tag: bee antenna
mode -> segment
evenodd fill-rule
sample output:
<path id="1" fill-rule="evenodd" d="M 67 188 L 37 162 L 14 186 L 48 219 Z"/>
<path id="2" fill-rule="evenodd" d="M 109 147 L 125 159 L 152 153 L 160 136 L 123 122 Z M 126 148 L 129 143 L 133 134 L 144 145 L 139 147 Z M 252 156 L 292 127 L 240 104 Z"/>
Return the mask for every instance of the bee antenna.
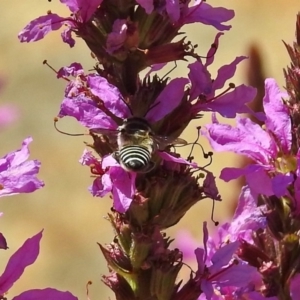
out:
<path id="1" fill-rule="evenodd" d="M 54 119 L 54 127 L 56 130 L 57 131 L 62 134 L 70 136 L 83 136 L 86 134 L 79 133 L 81 134 L 77 133 L 79 134 L 73 134 L 62 131 L 58 129 L 57 124 L 57 123 L 59 119 L 56 117 Z"/>
<path id="2" fill-rule="evenodd" d="M 219 224 L 219 222 L 214 220 L 214 215 L 215 203 L 215 199 L 213 199 L 213 203 L 211 213 L 211 221 L 215 224 L 213 225 L 218 226 Z"/>
<path id="3" fill-rule="evenodd" d="M 162 82 L 171 72 L 177 68 L 177 63 L 178 62 L 174 61 L 175 66 L 164 75 L 161 79 Z"/>

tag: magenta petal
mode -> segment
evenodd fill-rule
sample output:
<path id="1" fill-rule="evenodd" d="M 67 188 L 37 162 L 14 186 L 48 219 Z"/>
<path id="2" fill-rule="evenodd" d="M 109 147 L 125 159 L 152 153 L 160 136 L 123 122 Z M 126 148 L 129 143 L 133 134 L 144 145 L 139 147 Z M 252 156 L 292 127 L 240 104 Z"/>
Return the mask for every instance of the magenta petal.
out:
<path id="1" fill-rule="evenodd" d="M 113 114 L 118 117 L 122 118 L 126 118 L 130 116 L 130 112 L 122 97 L 122 95 L 118 89 L 118 88 L 108 82 L 105 78 L 98 75 L 88 75 L 88 84 L 92 93 L 103 101 L 106 108 Z"/>
<path id="2" fill-rule="evenodd" d="M 109 54 L 111 54 L 122 47 L 127 37 L 127 32 L 128 28 L 126 19 L 119 19 L 115 20 L 113 25 L 112 32 L 109 33 L 107 37 L 106 44 L 107 49 L 106 49 Z"/>
<path id="3" fill-rule="evenodd" d="M 135 190 L 135 185 L 136 173 L 131 172 L 131 173 L 127 172 L 121 167 L 112 167 L 110 170 L 110 175 L 114 185 L 113 186 L 113 190 L 112 190 L 114 202 L 114 207 L 118 212 L 123 213 L 127 211 L 133 199 L 133 197 Z"/>
<path id="4" fill-rule="evenodd" d="M 198 167 L 196 163 L 194 162 L 190 162 L 181 157 L 176 157 L 164 151 L 157 151 L 157 153 L 160 157 L 166 161 L 169 161 L 184 164 L 189 165 L 195 168 L 197 168 Z"/>
<path id="5" fill-rule="evenodd" d="M 201 0 L 201 3 L 195 6 L 191 6 L 187 11 L 184 18 L 181 20 L 184 24 L 188 24 L 198 22 L 208 25 L 212 25 L 217 29 L 222 31 L 225 30 L 229 30 L 232 26 L 228 25 L 221 24 L 228 21 L 234 17 L 234 11 L 221 7 L 213 7 L 206 3 Z"/>
<path id="6" fill-rule="evenodd" d="M 257 271 L 257 269 L 249 265 L 240 263 L 236 265 L 234 265 L 228 269 L 222 274 L 222 272 L 215 277 L 214 280 L 218 286 L 223 287 L 231 286 L 240 287 L 244 287 L 255 279 L 255 278 L 260 277 L 260 275 Z"/>
<path id="7" fill-rule="evenodd" d="M 43 38 L 47 34 L 51 31 L 57 30 L 61 28 L 64 23 L 65 19 L 61 17 L 56 14 L 51 13 L 40 17 L 32 21 L 20 32 L 18 36 L 20 41 L 22 42 L 26 42 L 37 41 Z"/>
<path id="8" fill-rule="evenodd" d="M 67 43 L 71 48 L 74 47 L 75 43 L 75 41 L 72 36 L 72 31 L 73 33 L 72 27 L 67 27 L 61 34 L 61 35 L 63 42 Z"/>
<path id="9" fill-rule="evenodd" d="M 153 72 L 161 70 L 163 67 L 167 65 L 167 63 L 161 63 L 157 64 L 151 65 L 150 70 L 145 74 L 144 78 L 148 77 Z"/>
<path id="10" fill-rule="evenodd" d="M 265 172 L 265 170 L 264 166 L 259 165 L 255 165 L 251 164 L 253 165 L 247 165 L 246 167 L 242 168 L 227 167 L 222 170 L 219 178 L 227 182 L 231 180 L 236 179 L 241 176 L 246 176 L 249 174 L 261 171 Z"/>
<path id="11" fill-rule="evenodd" d="M 206 196 L 211 198 L 212 199 L 217 200 L 221 200 L 218 189 L 216 184 L 215 177 L 212 172 L 207 172 L 206 176 L 203 182 L 203 190 Z"/>
<path id="12" fill-rule="evenodd" d="M 236 242 L 230 243 L 218 249 L 214 255 L 212 256 L 211 260 L 213 264 L 210 268 L 210 272 L 212 273 L 216 272 L 224 266 L 228 264 L 232 258 L 234 256 L 233 255 L 238 248 L 241 242 L 237 241 Z"/>
<path id="13" fill-rule="evenodd" d="M 109 167 L 120 167 L 120 165 L 117 161 L 113 156 L 114 155 L 108 155 L 104 157 L 102 161 L 102 168 L 105 169 Z"/>
<path id="14" fill-rule="evenodd" d="M 165 116 L 170 113 L 179 105 L 182 100 L 184 93 L 185 89 L 185 85 L 189 82 L 187 78 L 175 78 L 167 85 L 157 98 L 153 104 L 153 107 L 146 116 L 147 120 L 151 122 L 155 122 L 161 120 Z"/>
<path id="15" fill-rule="evenodd" d="M 245 155 L 253 160 L 264 164 L 268 164 L 270 158 L 274 156 L 275 151 L 277 151 L 273 141 L 268 133 L 261 128 L 261 127 L 250 120 L 251 119 L 237 117 L 237 127 L 233 127 L 227 124 L 217 124 L 207 125 L 206 130 L 201 130 L 202 134 L 207 137 L 213 149 L 217 151 L 231 151 L 235 153 Z"/>
<path id="16" fill-rule="evenodd" d="M 84 71 L 82 65 L 79 63 L 73 62 L 75 63 L 72 63 L 68 66 L 60 68 L 57 73 L 57 78 L 67 77 L 71 76 L 76 77 L 76 76 L 84 74 Z"/>
<path id="17" fill-rule="evenodd" d="M 89 190 L 92 195 L 96 197 L 104 197 L 107 193 L 111 192 L 112 188 L 112 184 L 110 178 L 108 174 L 105 174 L 101 177 L 97 177 L 93 182 L 92 186 L 90 186 L 88 190 Z"/>
<path id="18" fill-rule="evenodd" d="M 209 281 L 204 278 L 204 279 L 201 280 L 201 289 L 205 295 L 207 297 L 204 299 L 212 299 L 212 297 L 214 294 L 213 287 L 210 281 Z"/>
<path id="19" fill-rule="evenodd" d="M 32 137 L 28 137 L 23 141 L 21 150 L 13 151 L 7 154 L 2 158 L 0 158 L 0 172 L 1 172 L 10 168 L 14 166 L 17 166 L 24 162 L 28 159 L 29 155 L 29 150 L 28 145 L 33 141 Z"/>
<path id="20" fill-rule="evenodd" d="M 275 135 L 283 149 L 284 152 L 288 152 L 290 150 L 292 141 L 291 126 L 291 121 L 290 116 L 289 109 L 286 104 L 283 103 L 282 99 L 288 97 L 287 93 L 281 92 L 275 80 L 271 78 L 265 80 L 265 95 L 263 99 L 264 109 L 266 117 L 265 123 L 268 129 Z"/>
<path id="21" fill-rule="evenodd" d="M 236 59 L 231 63 L 227 65 L 222 66 L 218 71 L 217 77 L 216 77 L 214 83 L 213 81 L 213 86 L 214 90 L 215 90 L 223 88 L 224 85 L 226 81 L 230 78 L 232 78 L 236 71 L 237 65 L 243 60 L 247 58 L 246 56 L 239 56 L 241 57 L 236 57 Z"/>
<path id="22" fill-rule="evenodd" d="M 272 188 L 274 193 L 278 198 L 287 194 L 287 187 L 294 182 L 294 175 L 290 173 L 288 174 L 279 174 L 272 178 Z"/>
<path id="23" fill-rule="evenodd" d="M 272 181 L 270 177 L 267 173 L 263 168 L 259 169 L 255 172 L 253 172 L 246 174 L 246 180 L 253 194 L 263 194 L 267 196 L 270 196 L 274 194 L 273 186 L 272 185 Z"/>
<path id="24" fill-rule="evenodd" d="M 250 110 L 245 104 L 253 100 L 256 94 L 256 89 L 250 86 L 240 85 L 233 90 L 217 98 L 213 102 L 195 104 L 194 107 L 197 111 L 208 111 L 217 112 L 224 117 L 228 118 L 232 118 L 236 117 L 237 113 L 249 113 Z"/>
<path id="25" fill-rule="evenodd" d="M 60 117 L 66 116 L 70 116 L 76 118 L 81 124 L 89 129 L 95 129 L 100 128 L 116 130 L 117 125 L 113 119 L 105 114 L 104 112 L 97 108 L 95 103 L 91 99 L 87 98 L 80 94 L 76 99 L 65 98 L 62 102 L 59 114 Z"/>
<path id="26" fill-rule="evenodd" d="M 210 95 L 214 92 L 212 89 L 212 81 L 211 76 L 207 69 L 205 65 L 203 65 L 201 61 L 197 61 L 189 65 L 188 67 L 190 71 L 188 75 L 189 78 L 191 83 L 190 98 L 191 101 L 195 99 L 201 94 Z"/>
<path id="27" fill-rule="evenodd" d="M 203 261 L 206 261 L 207 257 L 207 244 L 209 235 L 207 226 L 207 222 L 205 222 L 207 221 L 203 222 L 203 242 L 205 257 L 204 255 Z"/>
<path id="28" fill-rule="evenodd" d="M 206 60 L 205 66 L 207 67 L 213 63 L 215 58 L 216 47 L 218 50 L 219 46 L 219 40 L 222 35 L 224 35 L 224 33 L 220 32 L 219 31 L 216 35 L 215 39 L 213 43 L 214 46 L 215 44 L 215 47 L 211 47 L 207 53 L 206 56 L 207 57 Z"/>
<path id="29" fill-rule="evenodd" d="M 35 160 L 31 160 L 27 161 L 29 154 L 28 144 L 32 141 L 31 136 L 23 141 L 22 148 L 14 152 L 9 153 L 4 157 L 0 159 L 0 184 L 1 182 L 0 196 L 9 195 L 13 195 L 19 193 L 27 193 L 32 192 L 44 186 L 44 183 L 35 177 L 39 171 L 40 166 L 40 162 Z"/>
<path id="30" fill-rule="evenodd" d="M 78 300 L 78 298 L 74 296 L 69 292 L 65 292 L 59 291 L 55 289 L 49 288 L 45 288 L 47 289 L 40 289 L 30 290 L 26 291 L 15 297 L 11 300 Z"/>
<path id="31" fill-rule="evenodd" d="M 198 266 L 198 271 L 201 275 L 202 274 L 205 268 L 205 263 L 206 257 L 205 250 L 201 248 L 196 248 L 194 251 L 196 258 Z"/>
<path id="32" fill-rule="evenodd" d="M 23 273 L 26 267 L 32 264 L 36 259 L 39 253 L 39 244 L 42 237 L 42 231 L 34 236 L 26 240 L 24 244 L 11 256 L 3 273 L 0 278 L 0 294 L 3 294 L 9 290 L 13 286 L 14 282 L 18 280 Z"/>
<path id="33" fill-rule="evenodd" d="M 88 21 L 97 8 L 102 2 L 104 0 L 60 0 L 60 2 L 65 4 L 66 5 L 67 5 L 71 12 L 76 13 L 80 15 L 82 19 L 82 21 Z"/>
<path id="34" fill-rule="evenodd" d="M 172 22 L 177 22 L 180 16 L 180 9 L 179 0 L 167 0 L 166 3 L 166 10 Z"/>

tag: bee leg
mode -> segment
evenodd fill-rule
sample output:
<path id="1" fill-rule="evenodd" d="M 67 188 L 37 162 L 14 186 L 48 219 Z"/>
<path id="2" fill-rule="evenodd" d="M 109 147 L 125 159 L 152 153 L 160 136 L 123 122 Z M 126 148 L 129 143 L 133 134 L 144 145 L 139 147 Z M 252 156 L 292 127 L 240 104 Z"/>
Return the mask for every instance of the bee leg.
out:
<path id="1" fill-rule="evenodd" d="M 154 168 L 156 164 L 154 162 L 150 161 L 145 169 L 142 170 L 141 173 L 147 173 L 154 169 Z"/>
<path id="2" fill-rule="evenodd" d="M 120 163 L 119 155 L 120 157 L 119 151 L 116 151 L 112 153 L 112 157 L 119 163 Z"/>

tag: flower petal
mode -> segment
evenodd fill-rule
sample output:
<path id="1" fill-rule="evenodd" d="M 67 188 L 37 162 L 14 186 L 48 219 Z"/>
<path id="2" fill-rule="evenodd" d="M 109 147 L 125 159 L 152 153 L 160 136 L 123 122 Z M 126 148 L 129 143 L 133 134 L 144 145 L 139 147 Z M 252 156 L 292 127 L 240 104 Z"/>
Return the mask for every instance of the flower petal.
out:
<path id="1" fill-rule="evenodd" d="M 221 24 L 230 20 L 234 17 L 234 11 L 221 7 L 213 7 L 206 3 L 202 1 L 200 2 L 202 3 L 189 7 L 184 16 L 181 20 L 184 24 L 189 24 L 197 22 L 200 22 L 207 25 L 212 25 L 217 29 L 221 31 L 228 30 L 232 27 L 228 25 Z"/>
<path id="2" fill-rule="evenodd" d="M 50 14 L 45 15 L 38 18 L 32 21 L 19 33 L 18 37 L 21 42 L 29 42 L 41 40 L 46 35 L 50 32 L 59 29 L 64 25 L 65 19 L 55 14 L 50 13 Z"/>
<path id="3" fill-rule="evenodd" d="M 147 113 L 146 117 L 149 122 L 155 122 L 161 120 L 165 116 L 173 111 L 181 102 L 184 95 L 185 89 L 186 84 L 189 82 L 187 78 L 175 78 L 169 83 L 159 95 L 153 104 L 153 108 Z"/>
<path id="4" fill-rule="evenodd" d="M 268 129 L 275 135 L 279 142 L 284 152 L 288 152 L 290 150 L 292 141 L 291 126 L 291 121 L 289 111 L 287 105 L 283 103 L 282 98 L 286 98 L 288 97 L 287 93 L 281 92 L 275 80 L 271 78 L 265 80 L 265 95 L 263 99 L 264 109 L 266 114 L 266 118 L 265 123 Z"/>
<path id="5" fill-rule="evenodd" d="M 45 300 L 78 300 L 78 298 L 74 296 L 69 292 L 65 292 L 59 291 L 55 289 L 49 288 L 45 288 L 47 289 L 38 289 L 30 290 L 26 291 L 15 297 L 11 300 L 40 300 L 38 299 Z"/>
<path id="6" fill-rule="evenodd" d="M 24 244 L 11 256 L 3 273 L 0 277 L 0 294 L 3 294 L 9 290 L 13 286 L 14 282 L 18 280 L 23 273 L 26 267 L 32 264 L 36 260 L 39 253 L 39 244 L 42 237 L 42 231 L 34 236 L 26 240 Z"/>
<path id="7" fill-rule="evenodd" d="M 104 0 L 88 0 L 90 1 L 82 0 L 60 0 L 60 2 L 65 4 L 66 5 L 67 5 L 71 12 L 76 13 L 80 15 L 83 21 L 88 21 L 97 8 L 102 2 Z"/>

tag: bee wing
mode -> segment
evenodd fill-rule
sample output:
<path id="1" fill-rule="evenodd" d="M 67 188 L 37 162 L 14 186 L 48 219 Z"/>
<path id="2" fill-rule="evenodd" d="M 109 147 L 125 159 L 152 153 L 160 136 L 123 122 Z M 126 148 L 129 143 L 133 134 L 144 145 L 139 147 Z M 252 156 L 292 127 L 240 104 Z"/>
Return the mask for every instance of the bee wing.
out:
<path id="1" fill-rule="evenodd" d="M 184 139 L 178 138 L 175 139 L 171 137 L 167 136 L 155 136 L 154 139 L 157 144 L 157 149 L 162 150 L 163 150 L 169 145 L 185 145 L 188 143 Z"/>
<path id="2" fill-rule="evenodd" d="M 96 128 L 89 130 L 93 133 L 104 135 L 108 137 L 110 141 L 116 142 L 117 140 L 118 135 L 119 131 L 120 130 L 111 129 L 99 128 Z"/>

